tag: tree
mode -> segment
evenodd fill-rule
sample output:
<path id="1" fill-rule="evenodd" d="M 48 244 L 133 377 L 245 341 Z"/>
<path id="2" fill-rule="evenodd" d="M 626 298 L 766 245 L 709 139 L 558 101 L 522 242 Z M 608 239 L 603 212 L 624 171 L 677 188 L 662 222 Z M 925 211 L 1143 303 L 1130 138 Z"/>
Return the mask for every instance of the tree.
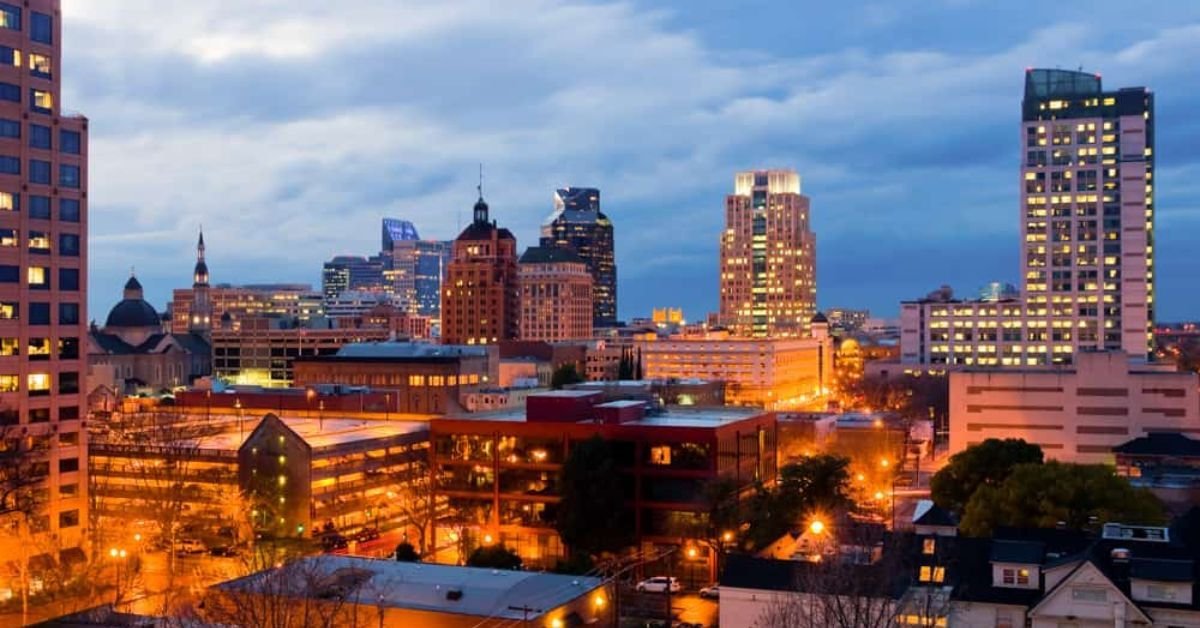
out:
<path id="1" fill-rule="evenodd" d="M 417 552 L 423 556 L 427 550 L 427 540 L 432 528 L 435 516 L 432 480 L 429 471 L 429 466 L 426 460 L 417 460 L 412 463 L 408 481 L 400 486 L 399 498 L 391 502 L 407 520 L 409 525 L 417 530 Z"/>
<path id="2" fill-rule="evenodd" d="M 556 528 L 565 544 L 573 551 L 580 551 L 594 555 L 606 552 L 615 552 L 631 544 L 633 540 L 630 514 L 625 505 L 626 497 L 614 452 L 609 442 L 597 435 L 574 445 L 560 473 L 559 482 L 561 497 L 556 519 Z"/>
<path id="3" fill-rule="evenodd" d="M 759 486 L 746 504 L 746 518 L 749 524 L 746 534 L 747 545 L 754 549 L 761 549 L 800 525 L 805 515 L 817 511 L 829 514 L 850 508 L 853 504 L 850 494 L 849 458 L 830 455 L 819 455 L 786 465 L 780 469 L 779 480 L 774 488 Z"/>
<path id="4" fill-rule="evenodd" d="M 1004 482 L 1018 464 L 1042 464 L 1044 454 L 1039 447 L 1019 439 L 988 439 L 952 456 L 947 465 L 937 472 L 931 480 L 931 497 L 936 504 L 952 512 L 961 514 L 974 493 L 981 486 L 997 486 Z"/>
<path id="5" fill-rule="evenodd" d="M 21 589 L 22 623 L 27 623 L 30 588 L 34 570 L 30 560 L 37 552 L 37 546 L 45 544 L 50 521 L 44 511 L 47 498 L 45 483 L 50 473 L 48 455 L 50 435 L 46 434 L 30 434 L 28 429 L 9 423 L 0 432 L 0 523 L 4 531 L 0 543 L 0 550 L 15 560 L 10 563 Z"/>
<path id="6" fill-rule="evenodd" d="M 1115 475 L 1110 467 L 1103 465 L 1079 465 L 1052 461 L 1044 464 L 1030 463 L 1018 465 L 999 486 L 982 485 L 972 496 L 966 507 L 960 528 L 964 534 L 972 536 L 987 536 L 998 526 L 1051 528 L 1061 525 L 1074 530 L 1091 530 L 1106 522 L 1116 521 L 1138 524 L 1159 524 L 1166 520 L 1162 503 L 1149 490 L 1134 488 L 1126 478 Z"/>
<path id="7" fill-rule="evenodd" d="M 630 348 L 622 348 L 620 358 L 618 364 L 617 379 L 622 381 L 635 379 L 635 367 Z"/>
<path id="8" fill-rule="evenodd" d="M 559 390 L 569 385 L 579 383 L 584 381 L 583 376 L 578 372 L 578 368 L 574 362 L 568 362 L 561 365 L 555 369 L 551 377 L 551 388 L 555 390 Z"/>
<path id="9" fill-rule="evenodd" d="M 397 545 L 393 555 L 396 561 L 405 562 L 420 562 L 420 556 L 411 543 L 404 541 Z"/>
<path id="10" fill-rule="evenodd" d="M 479 547 L 474 550 L 467 559 L 467 566 L 497 569 L 514 570 L 520 569 L 522 565 L 522 558 L 515 552 L 501 543 L 496 545 Z"/>

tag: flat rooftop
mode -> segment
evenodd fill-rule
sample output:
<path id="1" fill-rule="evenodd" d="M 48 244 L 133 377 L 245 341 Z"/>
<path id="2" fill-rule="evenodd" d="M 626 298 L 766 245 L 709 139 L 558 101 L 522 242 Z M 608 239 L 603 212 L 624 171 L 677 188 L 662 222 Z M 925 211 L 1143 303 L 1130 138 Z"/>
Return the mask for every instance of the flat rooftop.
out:
<path id="1" fill-rule="evenodd" d="M 285 418 L 280 419 L 286 426 L 294 431 L 315 450 L 358 442 L 393 437 L 406 434 L 415 434 L 428 431 L 428 423 L 423 421 L 390 421 L 330 418 Z M 237 451 L 258 425 L 263 417 L 247 417 L 239 423 L 237 418 L 223 417 L 219 420 L 191 422 L 180 425 L 178 432 L 181 436 L 212 428 L 213 432 L 192 440 L 200 449 Z"/>
<path id="2" fill-rule="evenodd" d="M 349 556 L 323 555 L 300 560 L 281 568 L 295 583 L 296 597 L 319 597 L 322 580 L 332 589 L 345 582 L 355 583 L 365 604 L 374 606 L 468 615 L 521 622 L 526 615 L 520 609 L 527 605 L 533 606 L 528 619 L 535 619 L 548 611 L 568 603 L 601 587 L 603 582 L 600 578 L 521 571 L 513 571 L 396 561 Z M 260 572 L 215 585 L 219 590 L 256 592 L 255 587 L 267 572 Z M 461 591 L 461 597 L 456 600 L 447 599 L 447 591 Z"/>
<path id="3" fill-rule="evenodd" d="M 339 349 L 336 355 L 328 356 L 322 359 L 356 359 L 361 358 L 388 359 L 456 358 L 461 357 L 483 357 L 487 355 L 487 348 L 480 346 L 456 345 L 445 345 L 425 343 L 388 341 L 390 342 L 365 342 L 348 344 Z"/>
<path id="4" fill-rule="evenodd" d="M 639 420 L 623 422 L 619 425 L 630 426 L 684 427 L 689 428 L 716 428 L 767 413 L 764 409 L 747 407 L 713 406 L 668 406 L 663 413 L 646 416 Z M 430 421 L 453 420 L 511 422 L 526 422 L 526 408 L 516 407 L 487 412 L 466 414 L 435 418 Z M 592 419 L 577 422 L 584 424 L 597 424 Z M 539 423 L 555 424 L 548 421 Z M 608 404 L 600 404 L 612 407 Z"/>

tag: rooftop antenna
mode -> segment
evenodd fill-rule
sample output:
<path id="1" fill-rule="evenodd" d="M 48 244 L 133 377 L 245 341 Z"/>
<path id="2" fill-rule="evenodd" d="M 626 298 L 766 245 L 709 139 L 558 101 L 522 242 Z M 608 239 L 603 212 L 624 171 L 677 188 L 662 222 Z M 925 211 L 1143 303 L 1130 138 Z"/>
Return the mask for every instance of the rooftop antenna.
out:
<path id="1" fill-rule="evenodd" d="M 480 198 L 482 199 L 483 170 L 483 166 L 482 163 L 479 163 L 479 182 L 477 186 L 477 190 Z"/>

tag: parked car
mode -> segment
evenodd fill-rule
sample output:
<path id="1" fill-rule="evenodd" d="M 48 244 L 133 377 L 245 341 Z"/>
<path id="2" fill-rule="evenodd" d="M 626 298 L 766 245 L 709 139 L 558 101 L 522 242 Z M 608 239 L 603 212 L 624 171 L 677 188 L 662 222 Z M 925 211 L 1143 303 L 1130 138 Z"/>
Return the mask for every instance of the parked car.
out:
<path id="1" fill-rule="evenodd" d="M 209 550 L 212 556 L 227 557 L 233 557 L 238 555 L 237 547 L 231 543 L 224 543 L 224 542 L 210 547 Z"/>
<path id="2" fill-rule="evenodd" d="M 380 538 L 380 533 L 377 528 L 369 527 L 365 527 L 358 532 L 352 537 L 359 542 L 364 542 L 374 540 Z"/>
<path id="3" fill-rule="evenodd" d="M 207 552 L 206 545 L 195 539 L 180 539 L 175 543 L 174 553 L 177 555 L 188 555 L 201 554 Z"/>
<path id="4" fill-rule="evenodd" d="M 678 579 L 673 577 L 652 577 L 638 583 L 635 588 L 639 592 L 663 593 L 666 592 L 677 592 L 681 591 L 681 585 Z"/>
<path id="5" fill-rule="evenodd" d="M 349 543 L 348 538 L 336 533 L 324 535 L 321 540 L 322 547 L 324 551 L 329 552 L 347 548 Z"/>
<path id="6" fill-rule="evenodd" d="M 719 599 L 719 585 L 713 583 L 713 585 L 701 588 L 698 595 L 702 598 L 711 599 Z"/>

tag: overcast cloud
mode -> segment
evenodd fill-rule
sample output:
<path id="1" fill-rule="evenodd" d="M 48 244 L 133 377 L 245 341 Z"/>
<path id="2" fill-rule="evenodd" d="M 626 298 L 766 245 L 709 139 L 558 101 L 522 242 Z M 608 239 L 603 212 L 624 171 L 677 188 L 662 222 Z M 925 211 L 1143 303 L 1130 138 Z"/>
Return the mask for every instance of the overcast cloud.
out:
<path id="1" fill-rule="evenodd" d="M 1102 73 L 1107 88 L 1145 84 L 1157 92 L 1159 308 L 1165 321 L 1196 315 L 1200 300 L 1190 280 L 1200 274 L 1200 258 L 1188 253 L 1200 226 L 1200 27 L 1200 4 L 1179 0 L 1147 8 L 1110 0 L 1070 3 L 905 0 L 876 3 L 744 2 L 647 2 L 296 0 L 65 0 L 64 106 L 90 117 L 91 318 L 103 319 L 133 265 L 153 302 L 163 308 L 171 288 L 189 285 L 196 229 L 204 224 L 213 282 L 319 281 L 320 262 L 333 255 L 377 252 L 381 216 L 411 219 L 424 237 L 451 239 L 470 214 L 479 162 L 485 163 L 485 193 L 497 221 L 515 231 L 521 248 L 536 243 L 537 225 L 549 212 L 555 186 L 600 186 L 604 208 L 616 224 L 622 317 L 645 315 L 652 306 L 682 306 L 690 319 L 716 308 L 716 243 L 735 170 L 786 166 L 799 170 L 812 201 L 817 239 L 820 305 L 864 307 L 893 316 L 898 303 L 947 282 L 966 293 L 991 280 L 1017 281 L 1017 128 L 1024 67 L 1082 67 Z"/>

